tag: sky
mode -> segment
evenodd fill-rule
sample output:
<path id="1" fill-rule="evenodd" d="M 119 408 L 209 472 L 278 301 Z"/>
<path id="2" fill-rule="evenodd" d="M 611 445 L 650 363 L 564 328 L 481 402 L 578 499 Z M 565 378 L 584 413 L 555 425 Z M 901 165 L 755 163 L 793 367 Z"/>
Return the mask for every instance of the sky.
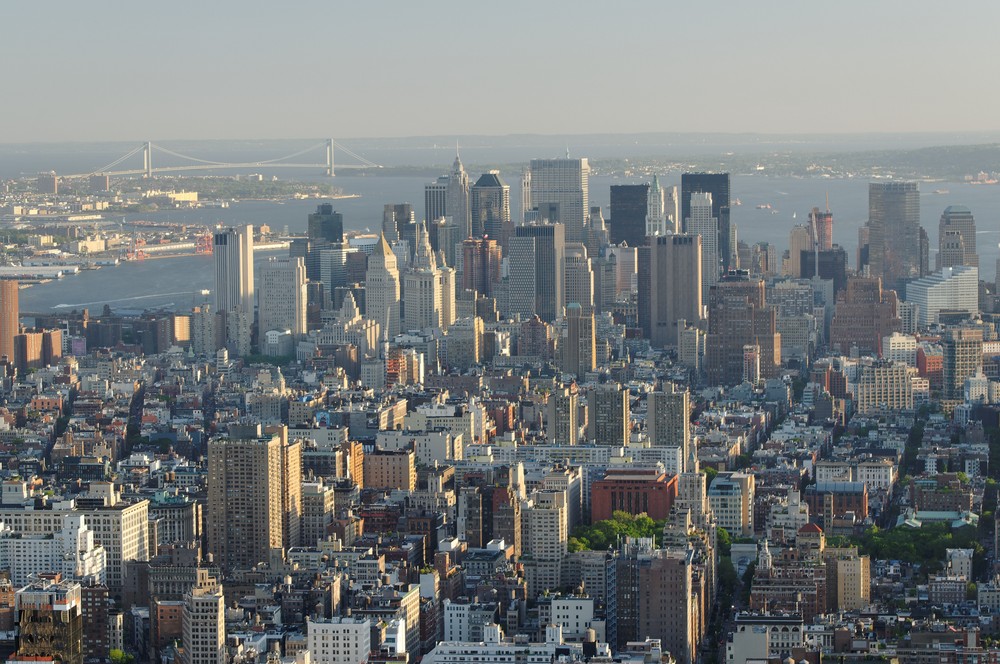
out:
<path id="1" fill-rule="evenodd" d="M 958 3 L 886 0 L 810 2 L 730 1 L 427 1 L 324 0 L 300 2 L 201 0 L 83 2 L 12 0 L 0 4 L 0 143 L 201 139 L 410 136 L 670 132 L 830 133 L 889 132 L 991 132 L 1000 130 L 1000 87 L 995 84 L 1000 3 L 988 1 Z"/>

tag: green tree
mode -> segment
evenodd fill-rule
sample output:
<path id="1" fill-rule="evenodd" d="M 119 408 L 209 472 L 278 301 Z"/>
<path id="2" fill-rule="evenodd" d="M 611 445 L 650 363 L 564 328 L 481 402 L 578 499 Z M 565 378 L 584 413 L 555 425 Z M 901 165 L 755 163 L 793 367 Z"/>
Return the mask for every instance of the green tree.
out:
<path id="1" fill-rule="evenodd" d="M 113 664 L 132 664 L 135 660 L 134 656 L 119 649 L 111 649 L 109 653 L 109 657 L 112 663 Z"/>
<path id="2" fill-rule="evenodd" d="M 717 540 L 720 556 L 725 557 L 729 557 L 731 554 L 732 539 L 728 531 L 724 528 L 719 527 L 717 530 Z"/>

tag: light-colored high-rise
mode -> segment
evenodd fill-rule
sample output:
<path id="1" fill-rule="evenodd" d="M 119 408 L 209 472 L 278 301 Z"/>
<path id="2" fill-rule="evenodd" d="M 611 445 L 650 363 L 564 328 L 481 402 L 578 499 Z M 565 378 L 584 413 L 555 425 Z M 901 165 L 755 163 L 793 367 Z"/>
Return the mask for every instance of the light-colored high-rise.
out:
<path id="1" fill-rule="evenodd" d="M 717 218 L 712 216 L 712 195 L 707 192 L 692 192 L 690 199 L 690 216 L 685 221 L 687 233 L 701 235 L 702 271 L 701 279 L 702 287 L 702 299 L 707 301 L 710 288 L 718 282 L 721 268 L 721 260 L 719 250 L 719 223 Z"/>
<path id="2" fill-rule="evenodd" d="M 530 596 L 535 597 L 547 590 L 560 587 L 562 563 L 567 553 L 569 524 L 568 503 L 566 493 L 562 491 L 541 491 L 533 493 L 529 508 L 522 511 L 522 543 L 524 555 L 522 561 L 525 567 L 527 590 Z"/>
<path id="3" fill-rule="evenodd" d="M 371 649 L 371 637 L 372 625 L 370 620 L 350 617 L 336 617 L 329 619 L 307 620 L 307 642 L 312 661 L 318 664 L 362 664 L 368 660 Z"/>
<path id="4" fill-rule="evenodd" d="M 658 178 L 655 174 L 648 193 L 646 224 L 646 236 L 660 236 L 679 232 L 679 198 L 676 186 L 665 188 L 660 185 Z"/>
<path id="5" fill-rule="evenodd" d="M 208 512 L 206 517 L 209 549 L 224 570 L 247 569 L 268 558 L 271 549 L 299 545 L 301 509 L 301 440 L 287 441 L 287 428 L 277 433 L 243 438 L 215 437 L 208 442 Z"/>
<path id="6" fill-rule="evenodd" d="M 254 307 L 254 274 L 253 261 L 254 253 L 253 226 L 248 225 L 240 227 L 217 231 L 214 236 L 213 247 L 215 266 L 215 311 L 239 311 L 253 315 Z"/>
<path id="7" fill-rule="evenodd" d="M 225 624 L 225 602 L 221 586 L 211 589 L 194 588 L 184 596 L 182 612 L 182 643 L 183 647 L 181 660 L 183 664 L 224 664 L 228 661 L 225 644 L 226 635 Z"/>
<path id="8" fill-rule="evenodd" d="M 939 250 L 937 260 L 937 269 L 957 265 L 973 267 L 979 267 L 979 258 L 977 252 L 975 219 L 969 208 L 961 205 L 950 205 L 943 211 L 939 224 Z"/>
<path id="9" fill-rule="evenodd" d="M 535 159 L 531 161 L 531 205 L 538 210 L 540 215 L 553 223 L 558 222 L 565 226 L 566 240 L 573 242 L 584 242 L 586 238 L 585 228 L 589 211 L 589 176 L 590 170 L 587 158 L 577 159 L 564 158 L 560 159 Z"/>
<path id="10" fill-rule="evenodd" d="M 917 307 L 917 322 L 919 326 L 926 327 L 937 324 L 942 311 L 961 311 L 973 315 L 979 310 L 979 272 L 977 267 L 955 265 L 942 268 L 934 273 L 915 280 L 906 285 L 906 299 Z"/>
<path id="11" fill-rule="evenodd" d="M 306 269 L 302 257 L 291 258 L 287 257 L 279 258 L 271 257 L 260 271 L 259 294 L 258 327 L 261 333 L 276 330 L 282 331 L 287 330 L 297 337 L 307 333 L 306 312 L 307 297 L 306 290 Z"/>
<path id="12" fill-rule="evenodd" d="M 588 255 L 587 247 L 580 243 L 567 243 L 565 253 L 565 301 L 567 305 L 575 303 L 580 305 L 584 313 L 593 312 L 594 302 L 594 276 L 591 259 Z"/>
<path id="13" fill-rule="evenodd" d="M 549 395 L 547 413 L 548 427 L 547 432 L 550 444 L 559 445 L 577 445 L 579 432 L 578 419 L 578 389 L 576 383 L 557 388 Z"/>
<path id="14" fill-rule="evenodd" d="M 401 287 L 400 276 L 397 266 L 397 260 L 384 235 L 382 235 L 368 260 L 366 276 L 365 296 L 366 304 L 366 317 L 377 322 L 383 330 L 390 340 L 400 333 L 400 317 Z"/>
<path id="15" fill-rule="evenodd" d="M 446 215 L 451 216 L 461 232 L 463 239 L 470 236 L 472 231 L 470 220 L 470 183 L 468 174 L 465 170 L 457 151 L 452 170 L 448 177 L 448 182 L 446 188 Z"/>
<path id="16" fill-rule="evenodd" d="M 654 347 L 674 346 L 678 344 L 678 320 L 697 321 L 703 318 L 702 275 L 704 270 L 702 237 L 695 233 L 648 237 L 646 245 L 638 249 L 638 314 L 639 322 L 646 336 Z"/>
<path id="17" fill-rule="evenodd" d="M 403 276 L 403 323 L 406 330 L 420 330 L 430 328 L 446 328 L 451 321 L 446 321 L 443 317 L 445 290 L 449 283 L 452 289 L 451 301 L 454 302 L 454 277 L 442 279 L 441 271 L 438 267 L 436 257 L 431 249 L 428 237 L 423 223 L 418 223 L 416 247 L 413 264 L 405 272 Z"/>

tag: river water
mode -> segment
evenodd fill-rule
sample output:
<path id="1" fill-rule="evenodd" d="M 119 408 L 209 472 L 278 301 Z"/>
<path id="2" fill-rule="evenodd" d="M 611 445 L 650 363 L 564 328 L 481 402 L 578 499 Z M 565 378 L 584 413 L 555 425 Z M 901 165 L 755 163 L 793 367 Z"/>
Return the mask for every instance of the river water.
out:
<path id="1" fill-rule="evenodd" d="M 66 311 L 86 307 L 98 313 L 106 302 L 115 309 L 136 309 L 164 307 L 186 310 L 199 301 L 201 290 L 214 288 L 213 264 L 210 255 L 152 259 L 89 271 L 54 282 L 35 285 L 20 292 L 22 312 Z M 740 239 L 749 242 L 766 241 L 787 249 L 789 230 L 797 223 L 805 223 L 810 209 L 815 206 L 824 207 L 827 194 L 834 214 L 834 241 L 847 249 L 849 262 L 855 264 L 858 229 L 867 218 L 867 179 L 792 178 L 750 175 L 732 177 L 731 197 L 741 199 L 742 205 L 732 209 L 732 218 L 738 225 Z M 921 220 L 930 237 L 933 269 L 939 217 L 947 204 L 967 205 L 975 215 L 978 229 L 977 242 L 983 278 L 993 279 L 1000 238 L 1000 186 L 937 182 L 921 184 Z M 431 180 L 427 177 L 339 174 L 334 182 L 347 194 L 356 194 L 360 197 L 330 201 L 344 216 L 346 229 L 359 230 L 380 228 L 384 203 L 412 202 L 417 218 L 423 217 L 423 186 Z M 282 202 L 245 201 L 223 209 L 174 210 L 131 216 L 127 219 L 165 220 L 203 224 L 269 224 L 274 232 L 305 232 L 307 217 L 321 201 L 313 199 Z M 601 205 L 607 218 L 611 185 L 641 181 L 595 175 L 590 181 L 590 205 Z M 511 189 L 512 214 L 519 216 L 520 173 L 502 173 Z M 661 177 L 663 184 L 679 184 L 679 175 L 671 174 Z M 770 210 L 756 209 L 761 203 L 773 206 Z M 471 173 L 474 182 L 479 173 Z"/>

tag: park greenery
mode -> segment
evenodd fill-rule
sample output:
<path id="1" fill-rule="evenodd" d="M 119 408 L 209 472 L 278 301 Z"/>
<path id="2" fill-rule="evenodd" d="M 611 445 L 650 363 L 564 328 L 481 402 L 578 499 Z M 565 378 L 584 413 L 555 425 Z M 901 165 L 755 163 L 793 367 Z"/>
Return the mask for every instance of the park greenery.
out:
<path id="1" fill-rule="evenodd" d="M 632 515 L 623 511 L 614 511 L 611 519 L 598 521 L 590 525 L 582 525 L 574 529 L 568 543 L 569 552 L 588 550 L 608 550 L 615 546 L 621 538 L 629 537 L 636 538 L 655 538 L 658 544 L 662 537 L 662 532 L 665 520 L 655 521 L 646 514 Z"/>
<path id="2" fill-rule="evenodd" d="M 946 549 L 953 548 L 974 549 L 973 563 L 974 575 L 985 568 L 985 551 L 981 543 L 979 530 L 973 526 L 954 528 L 944 523 L 925 523 L 920 529 L 902 526 L 886 530 L 873 526 L 856 538 L 828 538 L 828 546 L 836 546 L 844 544 L 856 544 L 862 554 L 868 554 L 873 559 L 889 559 L 920 565 L 926 574 L 941 568 L 946 557 Z"/>

